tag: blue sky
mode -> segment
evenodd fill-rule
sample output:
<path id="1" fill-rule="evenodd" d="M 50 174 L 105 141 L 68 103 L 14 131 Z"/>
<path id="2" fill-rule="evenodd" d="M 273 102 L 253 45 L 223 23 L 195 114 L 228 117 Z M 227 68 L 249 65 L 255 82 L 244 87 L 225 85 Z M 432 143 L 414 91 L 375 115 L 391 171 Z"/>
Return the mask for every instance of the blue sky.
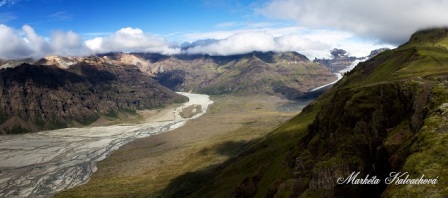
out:
<path id="1" fill-rule="evenodd" d="M 48 55 L 85 55 L 113 51 L 124 51 L 155 52 L 167 54 L 188 53 L 197 53 L 219 55 L 246 53 L 254 50 L 261 51 L 297 51 L 311 57 L 329 57 L 329 50 L 335 47 L 345 49 L 352 55 L 365 56 L 371 50 L 382 47 L 394 47 L 406 41 L 410 35 L 417 30 L 423 28 L 448 25 L 448 0 L 397 0 L 393 1 L 383 0 L 371 1 L 361 0 L 196 0 L 79 0 L 0 0 L 0 46 L 0 59 L 14 59 L 30 57 L 37 58 Z M 191 45 L 187 51 L 180 48 L 187 44 Z M 193 42 L 199 40 L 203 42 Z"/>
<path id="2" fill-rule="evenodd" d="M 240 21 L 251 22 L 249 21 L 257 22 L 260 17 L 252 14 L 252 7 L 256 5 L 256 1 L 235 1 L 221 0 L 222 1 L 191 0 L 74 0 L 4 0 L 5 4 L 0 9 L 1 13 L 5 15 L 0 22 L 14 28 L 19 29 L 26 24 L 32 26 L 36 31 L 45 36 L 49 36 L 51 32 L 56 30 L 63 31 L 73 31 L 88 37 L 106 33 L 113 33 L 121 28 L 128 27 L 138 28 L 151 33 L 164 36 L 171 36 L 175 34 L 203 31 L 208 31 L 218 29 L 228 29 L 231 27 L 219 26 L 222 23 Z"/>

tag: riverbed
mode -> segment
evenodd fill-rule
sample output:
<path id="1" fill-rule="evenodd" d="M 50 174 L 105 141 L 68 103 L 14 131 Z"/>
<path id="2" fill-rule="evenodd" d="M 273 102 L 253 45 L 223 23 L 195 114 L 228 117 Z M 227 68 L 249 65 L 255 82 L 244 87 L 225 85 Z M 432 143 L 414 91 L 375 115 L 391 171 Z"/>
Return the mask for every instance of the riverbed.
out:
<path id="1" fill-rule="evenodd" d="M 336 75 L 337 79 L 337 80 L 334 81 L 324 85 L 311 89 L 309 92 L 313 92 L 321 89 L 334 84 L 343 78 L 343 75 L 348 72 L 349 72 L 355 68 L 359 63 L 367 60 L 367 58 L 363 58 L 363 59 L 356 60 L 354 61 L 344 69 L 334 73 Z"/>
<path id="2" fill-rule="evenodd" d="M 149 119 L 143 124 L 127 124 L 109 126 L 78 128 L 70 128 L 20 135 L 0 136 L 0 197 L 50 197 L 56 192 L 86 183 L 89 179 L 92 173 L 96 171 L 96 163 L 105 158 L 113 151 L 135 139 L 149 136 L 182 127 L 190 119 L 194 119 L 203 115 L 212 102 L 207 95 L 178 92 L 189 98 L 189 102 L 183 104 L 179 107 L 165 110 Z M 194 105 L 201 105 L 201 111 L 190 118 L 183 118 L 180 114 L 183 109 Z"/>

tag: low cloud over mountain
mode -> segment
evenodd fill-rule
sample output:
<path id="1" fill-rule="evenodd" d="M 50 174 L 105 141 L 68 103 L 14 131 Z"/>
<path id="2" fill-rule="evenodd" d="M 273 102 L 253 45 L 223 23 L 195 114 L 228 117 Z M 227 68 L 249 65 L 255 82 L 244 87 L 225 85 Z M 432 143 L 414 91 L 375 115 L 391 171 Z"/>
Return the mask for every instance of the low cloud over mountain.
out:
<path id="1" fill-rule="evenodd" d="M 298 34 L 291 34 L 279 36 L 275 36 L 271 33 L 259 31 L 238 32 L 223 39 L 208 39 L 195 41 L 191 43 L 187 42 L 181 44 L 171 43 L 161 36 L 157 36 L 146 33 L 141 29 L 128 27 L 121 29 L 109 36 L 97 37 L 84 41 L 80 35 L 71 31 L 67 32 L 54 32 L 50 38 L 45 38 L 37 34 L 31 26 L 27 25 L 23 26 L 21 30 L 16 30 L 4 25 L 0 25 L 0 43 L 10 43 L 4 48 L 0 49 L 0 58 L 6 59 L 35 58 L 39 58 L 48 55 L 69 55 L 76 56 L 119 51 L 126 52 L 151 52 L 171 55 L 172 54 L 191 54 L 228 55 L 242 54 L 257 51 L 265 52 L 270 51 L 299 51 L 307 55 L 313 54 L 313 51 L 328 51 L 330 45 L 303 37 Z"/>
<path id="2" fill-rule="evenodd" d="M 94 53 L 85 44 L 80 35 L 71 31 L 65 32 L 58 31 L 53 33 L 50 38 L 45 38 L 37 34 L 32 27 L 28 25 L 24 25 L 21 30 L 15 30 L 5 25 L 0 24 L 0 43 L 4 44 L 0 49 L 0 58 L 5 59 L 37 58 L 48 55 L 88 55 Z"/>
<path id="3" fill-rule="evenodd" d="M 296 0 L 268 0 L 247 6 L 247 14 L 262 20 L 218 21 L 214 25 L 207 24 L 208 29 L 198 29 L 194 26 L 185 28 L 178 32 L 163 31 L 161 27 L 140 25 L 136 27 L 126 27 L 126 23 L 115 27 L 116 31 L 108 29 L 106 34 L 101 34 L 85 32 L 61 31 L 42 36 L 29 25 L 19 28 L 21 24 L 11 25 L 0 24 L 0 43 L 4 46 L 0 50 L 0 59 L 38 58 L 48 55 L 72 55 L 76 56 L 110 52 L 149 52 L 167 54 L 192 54 L 231 55 L 248 53 L 254 51 L 295 51 L 305 55 L 311 59 L 316 58 L 330 57 L 329 50 L 336 48 L 346 49 L 349 54 L 355 56 L 367 56 L 371 50 L 385 47 L 394 48 L 405 41 L 411 33 L 419 29 L 436 26 L 447 26 L 448 16 L 446 12 L 448 0 L 429 0 L 425 1 L 407 0 L 388 1 L 384 0 L 374 1 L 337 0 L 333 1 L 321 0 L 312 1 Z M 0 23 L 12 24 L 11 20 L 16 18 L 13 12 L 4 12 L 0 17 Z M 11 7 L 15 1 L 0 1 Z M 76 20 L 65 16 L 57 20 Z M 164 35 L 152 33 L 147 31 L 162 31 Z M 52 14 L 58 16 L 67 12 L 59 11 Z M 53 16 L 44 20 L 55 20 Z M 78 29 L 74 31 L 91 31 Z M 159 21 L 153 19 L 154 24 Z M 89 37 L 83 39 L 81 35 Z"/>
<path id="4" fill-rule="evenodd" d="M 260 51 L 264 52 L 271 51 L 295 51 L 306 52 L 313 49 L 320 50 L 329 48 L 330 46 L 321 42 L 304 38 L 296 34 L 293 34 L 275 37 L 271 34 L 264 32 L 247 32 L 245 33 L 238 33 L 230 36 L 224 39 L 206 43 L 202 45 L 198 45 L 187 49 L 183 52 L 190 54 L 199 54 L 222 55 L 231 55 L 248 53 L 254 51 Z"/>
<path id="5" fill-rule="evenodd" d="M 109 36 L 105 37 L 97 37 L 93 39 L 85 41 L 88 47 L 95 52 L 99 52 L 101 53 L 115 51 L 138 52 L 155 52 L 165 54 L 175 54 L 180 53 L 180 49 L 175 45 L 173 45 L 168 42 L 162 37 L 160 37 L 145 33 L 141 29 L 135 28 L 127 27 L 119 30 L 113 34 Z"/>

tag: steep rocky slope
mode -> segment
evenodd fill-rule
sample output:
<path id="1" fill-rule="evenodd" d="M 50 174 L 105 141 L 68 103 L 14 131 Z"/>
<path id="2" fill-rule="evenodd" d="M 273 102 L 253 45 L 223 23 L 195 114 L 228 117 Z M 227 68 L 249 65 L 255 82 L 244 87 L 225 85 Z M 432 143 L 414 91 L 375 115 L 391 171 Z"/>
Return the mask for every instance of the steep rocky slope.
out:
<path id="1" fill-rule="evenodd" d="M 175 102 L 182 102 L 188 100 L 184 97 L 176 94 L 167 88 L 160 85 L 149 76 L 139 71 L 135 66 L 127 65 L 97 57 L 50 57 L 38 61 L 35 65 L 25 64 L 12 68 L 0 69 L 0 133 L 19 133 L 90 124 L 101 116 L 115 117 L 118 111 L 131 113 L 138 109 L 152 108 L 159 107 Z"/>
<path id="2" fill-rule="evenodd" d="M 265 138 L 261 139 L 248 148 L 243 155 L 226 163 L 210 175 L 199 172 L 181 176 L 176 185 L 180 185 L 190 177 L 202 177 L 194 189 L 179 189 L 174 192 L 167 189 L 171 194 L 195 197 L 329 197 L 398 197 L 443 197 L 448 195 L 448 156 L 446 151 L 448 145 L 448 30 L 443 28 L 420 31 L 414 34 L 409 42 L 396 49 L 385 52 L 361 64 L 349 73 L 331 89 L 305 108 L 301 114 L 281 126 Z M 385 184 L 386 179 L 393 172 L 409 173 L 409 179 L 429 178 L 437 180 L 437 184 L 416 185 L 408 184 Z M 338 179 L 347 177 L 354 172 L 359 172 L 358 179 L 376 176 L 379 180 L 379 184 L 368 185 L 338 184 Z"/>
<path id="3" fill-rule="evenodd" d="M 121 53 L 104 54 L 109 58 L 129 64 L 135 64 L 140 70 L 153 76 L 160 83 L 174 90 L 181 91 L 190 91 L 211 94 L 225 94 L 230 93 L 243 94 L 276 94 L 283 95 L 289 98 L 294 98 L 300 96 L 307 91 L 311 89 L 335 80 L 336 78 L 329 69 L 322 65 L 317 64 L 310 61 L 304 56 L 295 52 L 254 52 L 249 54 L 226 56 L 190 55 L 165 56 L 160 54 L 140 53 L 125 54 Z"/>

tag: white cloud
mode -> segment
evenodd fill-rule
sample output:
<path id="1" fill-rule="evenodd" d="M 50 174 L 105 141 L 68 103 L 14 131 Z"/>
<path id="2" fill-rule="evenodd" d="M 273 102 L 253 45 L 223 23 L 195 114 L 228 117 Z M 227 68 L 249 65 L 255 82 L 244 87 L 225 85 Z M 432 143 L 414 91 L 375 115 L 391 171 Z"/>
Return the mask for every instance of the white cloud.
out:
<path id="1" fill-rule="evenodd" d="M 251 32 L 243 32 L 234 34 L 224 39 L 222 39 L 212 42 L 205 43 L 204 45 L 198 45 L 187 49 L 185 52 L 191 54 L 198 54 L 196 53 L 215 55 L 231 55 L 248 53 L 254 51 L 260 51 L 264 52 L 271 51 L 298 51 L 310 57 L 310 56 L 314 57 L 321 52 L 328 54 L 328 50 L 331 49 L 331 46 L 318 41 L 314 41 L 303 37 L 297 34 L 284 35 L 276 37 L 272 34 L 266 32 L 256 31 Z"/>
<path id="2" fill-rule="evenodd" d="M 0 59 L 11 59 L 34 58 L 40 58 L 47 55 L 71 55 L 75 56 L 80 55 L 87 55 L 92 54 L 92 50 L 88 49 L 81 37 L 77 34 L 73 32 L 54 32 L 50 39 L 48 40 L 37 34 L 32 27 L 28 25 L 24 25 L 21 30 L 15 30 L 5 25 L 0 24 L 0 43 L 2 44 L 2 48 L 0 48 Z"/>
<path id="3" fill-rule="evenodd" d="M 186 52 L 191 53 L 220 54 L 218 55 L 234 54 L 240 52 L 246 53 L 255 50 L 259 50 L 265 48 L 274 51 L 296 51 L 305 55 L 312 60 L 315 57 L 320 58 L 324 57 L 329 58 L 331 49 L 336 48 L 341 48 L 347 50 L 351 56 L 367 56 L 371 50 L 385 47 L 392 48 L 397 47 L 389 44 L 383 44 L 379 43 L 375 40 L 370 39 L 359 39 L 355 34 L 345 31 L 340 31 L 325 29 L 314 29 L 298 26 L 284 26 L 286 27 L 272 28 L 266 27 L 262 28 L 242 29 L 236 30 L 204 32 L 199 32 L 184 34 L 184 39 L 190 41 L 211 39 L 215 41 L 201 44 L 193 49 L 191 48 Z M 230 43 L 243 35 L 246 35 L 244 39 L 240 39 L 239 42 L 233 42 L 233 46 Z M 274 42 L 274 44 L 267 48 L 269 42 Z M 260 34 L 266 34 L 270 36 L 261 37 Z"/>
<path id="4" fill-rule="evenodd" d="M 166 54 L 172 54 L 179 53 L 180 49 L 172 45 L 168 42 L 162 37 L 155 36 L 145 33 L 140 29 L 127 27 L 119 30 L 110 36 L 106 37 L 97 37 L 86 41 L 86 45 L 95 52 L 99 53 L 115 51 L 134 52 L 154 52 Z"/>
<path id="5" fill-rule="evenodd" d="M 55 55 L 59 55 L 66 56 L 71 55 L 82 56 L 89 55 L 93 53 L 87 46 L 80 35 L 70 31 L 66 32 L 58 31 L 53 33 L 50 40 L 50 41 L 54 56 Z"/>
<path id="6" fill-rule="evenodd" d="M 2 24 L 0 24 L 0 42 L 2 45 L 2 47 L 0 47 L 0 58 L 5 59 L 16 59 L 21 58 L 28 57 L 32 54 L 32 50 L 28 47 L 25 41 L 20 37 L 18 32 Z"/>
<path id="7" fill-rule="evenodd" d="M 191 54 L 195 54 L 199 53 L 215 55 L 229 55 L 247 53 L 253 51 L 269 51 L 275 48 L 276 44 L 272 35 L 266 33 L 258 32 L 250 32 L 248 33 L 243 33 L 235 34 L 226 38 L 210 44 L 196 46 L 188 49 L 186 52 Z"/>
<path id="8" fill-rule="evenodd" d="M 311 59 L 315 57 L 330 57 L 329 51 L 334 48 L 340 48 L 344 49 L 354 56 L 367 56 L 371 50 L 383 47 L 393 48 L 395 46 L 379 44 L 371 40 L 360 40 L 352 33 L 341 31 L 314 29 L 309 29 L 297 26 L 252 28 L 235 30 L 191 33 L 184 34 L 183 38 L 188 41 L 180 45 L 168 42 L 165 38 L 148 34 L 137 28 L 123 28 L 108 35 L 100 36 L 84 41 L 81 35 L 71 31 L 65 32 L 61 31 L 53 32 L 50 38 L 45 38 L 37 34 L 31 26 L 26 25 L 20 30 L 16 30 L 4 25 L 0 25 L 0 43 L 5 43 L 4 47 L 0 48 L 0 59 L 40 58 L 49 55 L 80 56 L 117 51 L 124 52 L 149 52 L 167 54 L 177 54 L 182 53 L 195 54 L 230 55 L 248 53 L 255 51 L 296 51 L 305 55 Z"/>
<path id="9" fill-rule="evenodd" d="M 334 28 L 345 31 L 353 32 L 360 36 L 378 39 L 383 42 L 394 44 L 400 44 L 406 41 L 412 33 L 419 29 L 437 26 L 448 26 L 448 16 L 447 12 L 448 6 L 448 0 L 429 0 L 425 1 L 417 0 L 377 0 L 373 1 L 363 0 L 315 0 L 311 1 L 303 0 L 273 0 L 256 11 L 270 17 L 285 19 L 294 19 L 302 26 L 313 28 Z"/>
<path id="10" fill-rule="evenodd" d="M 31 26 L 25 24 L 22 28 L 26 36 L 25 41 L 28 47 L 32 53 L 29 55 L 32 57 L 41 57 L 52 52 L 52 50 L 50 44 L 42 37 L 36 34 L 34 30 Z"/>

